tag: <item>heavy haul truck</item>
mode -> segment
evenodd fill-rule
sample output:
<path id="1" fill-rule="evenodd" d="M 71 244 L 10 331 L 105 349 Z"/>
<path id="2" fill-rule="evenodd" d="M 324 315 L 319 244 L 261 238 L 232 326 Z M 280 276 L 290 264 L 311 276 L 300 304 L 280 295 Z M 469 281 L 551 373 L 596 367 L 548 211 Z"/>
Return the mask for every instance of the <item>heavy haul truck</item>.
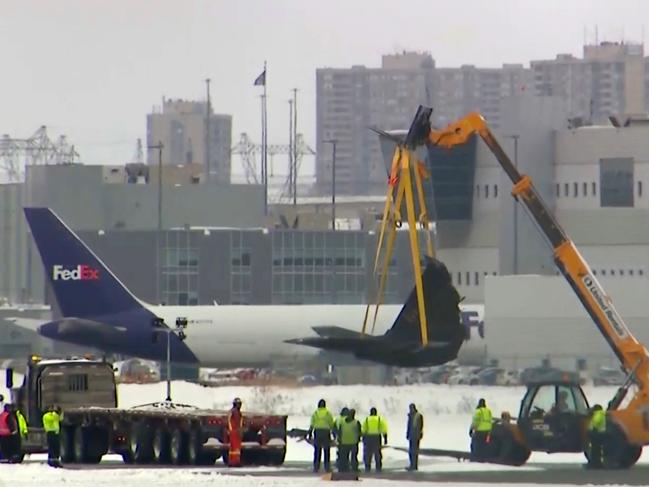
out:
<path id="1" fill-rule="evenodd" d="M 22 384 L 14 388 L 14 373 L 10 368 L 6 372 L 6 386 L 10 389 L 12 400 L 25 415 L 29 426 L 29 433 L 22 445 L 22 454 L 47 452 L 47 443 L 42 424 L 43 410 L 51 405 L 60 406 L 63 412 L 61 434 L 61 460 L 66 463 L 99 463 L 104 455 L 110 453 L 120 454 L 125 463 L 163 463 L 205 465 L 213 464 L 221 457 L 227 462 L 229 443 L 227 424 L 228 411 L 200 409 L 192 406 L 166 402 L 154 403 L 127 409 L 118 408 L 118 396 L 113 366 L 108 362 L 84 358 L 46 360 L 34 355 L 29 359 Z M 282 465 L 286 451 L 286 416 L 248 412 L 244 410 L 241 456 L 243 464 Z"/>
<path id="2" fill-rule="evenodd" d="M 528 176 L 521 174 L 502 148 L 482 116 L 474 112 L 440 130 L 432 129 L 430 123 L 432 108 L 420 106 L 404 141 L 384 133 L 396 141 L 395 158 L 416 161 L 415 149 L 423 145 L 433 145 L 450 149 L 466 142 L 473 136 L 478 135 L 489 148 L 513 184 L 512 196 L 524 206 L 552 248 L 555 264 L 569 284 L 619 360 L 627 378 L 609 403 L 607 409 L 607 430 L 604 448 L 604 464 L 611 468 L 627 468 L 635 464 L 640 456 L 644 445 L 649 444 L 649 352 L 632 334 L 573 242 L 566 233 L 542 199 Z M 577 380 L 566 374 L 557 374 L 529 384 L 515 424 L 496 424 L 493 437 L 508 438 L 507 448 L 494 448 L 492 461 L 516 465 L 525 464 L 531 451 L 560 452 L 582 452 L 587 443 L 588 417 L 588 401 Z M 550 411 L 561 400 L 568 401 L 569 407 L 564 411 Z M 632 388 L 636 391 L 629 395 Z"/>

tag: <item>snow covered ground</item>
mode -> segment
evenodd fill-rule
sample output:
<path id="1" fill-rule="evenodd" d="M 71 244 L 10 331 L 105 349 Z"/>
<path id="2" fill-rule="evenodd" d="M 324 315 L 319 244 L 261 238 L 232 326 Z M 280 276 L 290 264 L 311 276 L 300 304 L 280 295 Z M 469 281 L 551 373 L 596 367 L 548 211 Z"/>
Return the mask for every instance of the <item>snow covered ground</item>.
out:
<path id="1" fill-rule="evenodd" d="M 415 402 L 425 418 L 425 435 L 421 446 L 467 450 L 469 442 L 468 430 L 472 412 L 479 398 L 484 397 L 496 416 L 504 409 L 516 415 L 525 388 L 418 385 L 391 387 L 369 386 L 326 386 L 298 388 L 266 387 L 231 387 L 209 388 L 183 382 L 173 382 L 172 397 L 175 401 L 207 408 L 228 409 L 234 397 L 242 397 L 244 409 L 285 414 L 289 415 L 289 427 L 307 427 L 309 417 L 321 397 L 335 414 L 344 406 L 355 408 L 362 419 L 373 405 L 389 421 L 389 444 L 397 446 L 405 446 L 405 426 L 408 403 Z M 110 466 L 96 470 L 51 469 L 44 464 L 44 456 L 36 455 L 21 465 L 0 465 L 0 486 L 60 486 L 73 487 L 90 485 L 94 487 L 123 485 L 154 486 L 159 487 L 191 484 L 197 486 L 294 486 L 305 487 L 323 482 L 318 476 L 296 477 L 277 477 L 277 468 L 249 469 L 256 476 L 228 475 L 227 468 L 193 469 L 119 468 L 119 457 L 111 456 L 104 461 Z M 119 386 L 120 407 L 126 407 L 161 400 L 165 397 L 165 383 L 143 385 L 123 384 Z M 431 472 L 508 470 L 516 467 L 460 463 L 454 460 L 421 458 L 420 470 Z M 584 462 L 581 454 L 550 455 L 534 453 L 526 466 L 516 469 L 520 471 L 540 470 L 541 463 Z M 294 462 L 308 462 L 312 454 L 312 448 L 304 442 L 289 440 L 286 470 L 303 470 Z M 386 469 L 403 469 L 407 464 L 407 454 L 386 448 L 384 455 Z M 614 388 L 588 388 L 586 392 L 591 403 L 599 402 L 605 404 L 614 395 Z M 402 484 L 402 479 L 397 482 L 377 479 L 363 479 L 365 487 Z M 640 462 L 649 463 L 649 454 L 644 454 Z M 270 476 L 259 476 L 260 471 L 268 471 Z M 349 482 L 341 482 L 341 487 Z"/>

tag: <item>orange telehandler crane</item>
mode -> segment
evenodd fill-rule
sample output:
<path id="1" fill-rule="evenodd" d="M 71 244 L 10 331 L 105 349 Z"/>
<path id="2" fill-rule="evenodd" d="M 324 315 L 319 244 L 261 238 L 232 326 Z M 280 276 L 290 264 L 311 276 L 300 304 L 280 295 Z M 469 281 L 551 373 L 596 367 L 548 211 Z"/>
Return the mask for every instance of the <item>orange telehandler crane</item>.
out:
<path id="1" fill-rule="evenodd" d="M 555 263 L 618 358 L 628 377 L 609 403 L 607 413 L 607 438 L 604 449 L 605 463 L 608 467 L 627 468 L 636 463 L 644 445 L 649 444 L 649 352 L 632 334 L 573 242 L 568 236 L 541 198 L 529 177 L 520 173 L 499 144 L 482 116 L 474 112 L 440 130 L 431 129 L 429 118 L 433 109 L 420 106 L 413 122 L 419 145 L 428 144 L 449 148 L 464 143 L 475 134 L 481 137 L 513 183 L 512 196 L 525 207 L 551 246 Z M 552 380 L 530 385 L 521 405 L 518 421 L 513 430 L 518 449 L 518 459 L 511 458 L 511 462 L 520 464 L 526 449 L 552 452 L 581 450 L 586 443 L 588 418 L 587 403 L 577 381 L 560 376 Z M 562 393 L 572 401 L 573 409 L 570 418 L 553 418 L 537 405 L 543 402 L 538 397 L 541 389 L 549 386 L 555 387 L 557 401 Z M 628 393 L 633 385 L 637 386 L 635 393 L 625 402 Z"/>

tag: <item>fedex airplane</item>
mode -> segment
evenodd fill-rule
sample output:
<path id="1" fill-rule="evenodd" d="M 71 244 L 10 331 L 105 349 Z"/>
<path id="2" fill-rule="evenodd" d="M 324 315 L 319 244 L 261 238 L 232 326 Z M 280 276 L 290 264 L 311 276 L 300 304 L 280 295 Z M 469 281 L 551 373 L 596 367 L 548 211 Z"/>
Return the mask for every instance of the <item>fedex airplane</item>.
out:
<path id="1" fill-rule="evenodd" d="M 45 273 L 58 303 L 63 318 L 41 325 L 38 329 L 39 334 L 52 339 L 111 352 L 155 360 L 164 360 L 167 352 L 167 336 L 155 332 L 161 328 L 175 328 L 177 322 L 186 323 L 185 338 L 181 339 L 176 333 L 169 333 L 171 358 L 173 362 L 196 363 L 206 367 L 263 366 L 278 360 L 294 360 L 317 354 L 324 346 L 309 344 L 309 339 L 332 339 L 358 337 L 365 311 L 366 305 L 224 305 L 202 306 L 159 306 L 148 304 L 134 296 L 111 271 L 50 208 L 24 208 L 25 214 L 45 268 Z M 409 347 L 419 340 L 418 325 L 410 331 L 416 306 L 413 291 L 406 305 L 384 305 L 380 309 L 375 329 L 379 334 L 367 338 L 380 340 L 377 344 L 400 344 L 399 348 L 382 357 L 363 357 L 380 363 L 409 366 L 435 365 L 454 359 L 461 344 L 464 351 L 484 349 L 483 306 L 462 306 L 458 320 L 461 331 L 461 340 L 451 343 L 448 336 L 436 340 L 435 331 L 429 329 L 430 346 L 425 350 Z M 417 359 L 402 365 L 393 355 L 408 357 L 409 352 Z"/>

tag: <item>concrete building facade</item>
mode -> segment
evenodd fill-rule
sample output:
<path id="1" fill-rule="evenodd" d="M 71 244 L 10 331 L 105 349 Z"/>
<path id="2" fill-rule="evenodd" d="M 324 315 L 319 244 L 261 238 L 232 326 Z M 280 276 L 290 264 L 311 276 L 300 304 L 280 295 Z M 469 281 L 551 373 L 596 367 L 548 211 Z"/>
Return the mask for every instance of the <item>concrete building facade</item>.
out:
<path id="1" fill-rule="evenodd" d="M 2 207 L 0 214 L 0 245 L 0 295 L 15 303 L 43 302 L 43 273 L 39 257 L 29 235 L 22 208 L 26 206 L 50 207 L 72 228 L 79 231 L 142 230 L 156 230 L 158 225 L 158 196 L 157 173 L 153 172 L 153 178 L 136 177 L 124 166 L 50 165 L 47 166 L 27 166 L 25 184 L 0 185 L 0 200 Z M 264 223 L 264 188 L 258 185 L 194 184 L 188 181 L 188 172 L 176 172 L 169 166 L 169 174 L 163 173 L 161 222 L 163 229 L 191 226 L 244 227 L 261 227 Z"/>
<path id="2" fill-rule="evenodd" d="M 151 147 L 161 141 L 164 147 L 162 151 L 162 165 L 186 165 L 199 164 L 206 172 L 209 166 L 209 182 L 229 183 L 231 178 L 232 115 L 213 114 L 210 106 L 209 118 L 207 112 L 207 103 L 194 101 L 163 99 L 162 107 L 147 115 L 147 145 Z M 147 152 L 147 163 L 151 165 L 158 164 L 158 151 L 150 148 Z"/>
<path id="3" fill-rule="evenodd" d="M 624 114 L 639 114 L 647 111 L 646 92 L 649 78 L 646 69 L 647 61 L 644 57 L 643 44 L 603 42 L 597 45 L 584 45 L 582 59 L 568 54 L 560 54 L 553 60 L 532 61 L 534 93 L 540 96 L 560 96 L 566 103 L 569 117 L 587 122 L 601 122 L 611 115 Z"/>

